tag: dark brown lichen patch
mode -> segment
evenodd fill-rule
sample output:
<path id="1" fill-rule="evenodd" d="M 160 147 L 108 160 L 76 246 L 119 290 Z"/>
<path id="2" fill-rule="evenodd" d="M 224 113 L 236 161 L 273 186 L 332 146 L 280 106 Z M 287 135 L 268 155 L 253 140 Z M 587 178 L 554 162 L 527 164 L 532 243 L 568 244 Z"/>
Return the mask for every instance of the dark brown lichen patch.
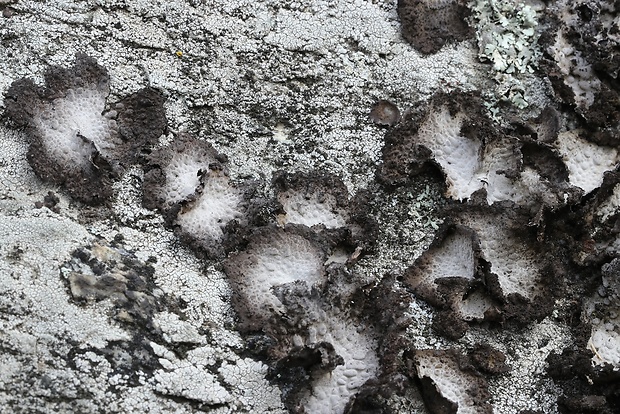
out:
<path id="1" fill-rule="evenodd" d="M 523 156 L 524 167 L 528 167 L 535 171 L 542 179 L 547 181 L 550 189 L 554 187 L 559 187 L 568 183 L 569 177 L 569 173 L 566 166 L 558 156 L 550 147 L 533 143 L 524 143 L 521 149 Z"/>
<path id="2" fill-rule="evenodd" d="M 400 124 L 386 133 L 384 146 L 382 150 L 382 162 L 378 170 L 378 178 L 381 182 L 390 186 L 399 186 L 407 183 L 410 177 L 431 170 L 437 170 L 437 165 L 431 161 L 432 151 L 415 140 L 416 135 L 420 127 L 431 111 L 428 104 L 423 102 L 417 102 L 412 105 L 413 110 L 405 114 Z"/>
<path id="3" fill-rule="evenodd" d="M 175 229 L 181 239 L 193 248 L 198 254 L 213 258 L 220 258 L 240 244 L 247 242 L 247 235 L 252 227 L 265 225 L 273 221 L 277 203 L 268 201 L 260 192 L 261 183 L 254 181 L 234 182 L 229 178 L 226 167 L 227 156 L 220 154 L 207 142 L 186 134 L 179 134 L 171 145 L 154 151 L 149 157 L 143 185 L 143 205 L 148 208 L 157 208 L 163 213 L 167 224 Z"/>
<path id="4" fill-rule="evenodd" d="M 56 213 L 59 213 L 60 209 L 57 205 L 60 201 L 60 199 L 54 193 L 50 191 L 47 195 L 44 196 L 44 200 L 41 202 L 39 201 L 34 203 L 36 208 L 41 208 L 45 207 Z"/>
<path id="5" fill-rule="evenodd" d="M 602 185 L 582 207 L 580 213 L 582 221 L 581 223 L 582 237 L 575 241 L 582 243 L 574 245 L 575 261 L 582 264 L 593 262 L 601 263 L 617 255 L 618 250 L 616 243 L 620 229 L 620 173 L 616 170 L 605 173 Z"/>
<path id="6" fill-rule="evenodd" d="M 407 330 L 412 324 L 411 314 L 409 312 L 410 303 L 415 299 L 402 283 L 398 281 L 395 274 L 386 274 L 377 285 L 371 289 L 367 287 L 360 289 L 352 299 L 358 306 L 360 314 L 369 326 L 373 326 L 377 337 L 378 347 L 377 355 L 379 356 L 381 369 L 375 381 L 366 384 L 361 391 L 360 397 L 356 399 L 354 406 L 358 406 L 369 400 L 368 396 L 374 396 L 371 400 L 374 405 L 378 404 L 382 397 L 388 399 L 392 394 L 404 395 L 407 391 L 415 387 L 416 376 L 406 355 L 411 350 L 411 345 L 407 339 Z"/>
<path id="7" fill-rule="evenodd" d="M 435 307 L 438 311 L 433 321 L 433 327 L 439 334 L 451 339 L 457 339 L 463 336 L 468 328 L 468 322 L 485 320 L 485 315 L 498 312 L 499 303 L 485 288 L 485 268 L 487 263 L 481 259 L 482 253 L 478 237 L 472 229 L 460 225 L 446 224 L 441 227 L 429 249 L 411 266 L 404 272 L 403 281 L 417 296 Z"/>
<path id="8" fill-rule="evenodd" d="M 165 98 L 159 89 L 148 87 L 139 90 L 123 99 L 111 107 L 117 112 L 116 120 L 118 127 L 118 132 L 123 142 L 122 146 L 119 150 L 120 160 L 126 165 L 142 160 L 145 149 L 149 149 L 155 145 L 160 137 L 167 129 L 167 120 L 164 106 Z"/>
<path id="9" fill-rule="evenodd" d="M 531 225 L 529 210 L 520 209 L 513 204 L 501 203 L 488 208 L 474 205 L 451 207 L 445 211 L 450 221 L 441 227 L 432 245 L 401 277 L 405 285 L 419 297 L 432 305 L 437 310 L 433 319 L 433 328 L 440 335 L 453 340 L 462 337 L 472 323 L 487 322 L 496 327 L 508 325 L 524 326 L 534 321 L 539 321 L 550 314 L 554 307 L 554 303 L 564 292 L 568 261 L 561 243 L 547 243 L 541 229 Z"/>
<path id="10" fill-rule="evenodd" d="M 590 0 L 571 3 L 570 11 L 574 20 L 570 28 L 580 35 L 578 40 L 583 43 L 578 48 L 589 55 L 589 60 L 595 65 L 596 69 L 602 71 L 612 77 L 616 78 L 620 69 L 620 54 L 618 50 L 620 27 L 617 17 L 620 12 L 620 6 L 613 0 Z"/>
<path id="11" fill-rule="evenodd" d="M 269 346 L 263 356 L 267 358 L 271 366 L 270 378 L 283 389 L 285 405 L 294 413 L 321 412 L 346 412 L 344 407 L 353 402 L 369 382 L 373 381 L 380 369 L 376 352 L 376 336 L 372 325 L 354 309 L 345 309 L 351 301 L 339 291 L 332 289 L 331 281 L 325 284 L 309 287 L 305 281 L 298 280 L 274 286 L 270 289 L 279 302 L 278 308 L 262 325 L 262 330 L 268 332 Z M 326 271 L 328 280 L 332 279 L 330 266 Z M 256 343 L 256 336 L 251 340 Z"/>
<path id="12" fill-rule="evenodd" d="M 448 299 L 440 296 L 437 283 L 442 279 L 460 279 L 466 283 L 477 278 L 478 258 L 480 251 L 479 243 L 474 232 L 467 228 L 459 226 L 453 226 L 445 225 L 440 229 L 436 238 L 427 251 L 405 272 L 404 277 L 405 282 L 417 295 L 435 306 L 447 305 Z"/>
<path id="13" fill-rule="evenodd" d="M 276 204 L 265 197 L 261 190 L 263 183 L 256 181 L 233 182 L 222 170 L 212 170 L 200 177 L 200 184 L 195 196 L 180 204 L 179 208 L 172 224 L 183 242 L 187 244 L 200 256 L 206 256 L 210 258 L 224 258 L 226 254 L 247 243 L 254 228 L 269 225 L 275 221 Z"/>
<path id="14" fill-rule="evenodd" d="M 511 127 L 499 127 L 489 119 L 479 97 L 470 93 L 455 92 L 449 95 L 435 94 L 426 110 L 408 114 L 400 124 L 386 134 L 382 165 L 378 169 L 378 180 L 390 186 L 406 185 L 415 177 L 428 171 L 439 170 L 445 181 L 447 198 L 472 204 L 490 205 L 509 201 L 528 209 L 533 217 L 544 210 L 555 210 L 569 204 L 573 204 L 599 186 L 606 171 L 611 170 L 618 157 L 617 149 L 597 146 L 584 139 L 585 130 L 560 130 L 559 114 L 553 109 L 544 110 L 539 117 L 525 122 L 518 122 Z"/>
<path id="15" fill-rule="evenodd" d="M 463 209 L 458 215 L 457 221 L 475 231 L 480 242 L 481 258 L 486 264 L 484 268 L 486 289 L 493 298 L 501 302 L 501 311 L 507 319 L 512 320 L 520 324 L 525 324 L 529 321 L 540 320 L 551 312 L 555 298 L 562 292 L 562 284 L 557 282 L 563 280 L 565 263 L 556 254 L 553 246 L 539 241 L 537 229 L 530 225 L 529 213 L 513 206 L 489 207 L 481 209 L 469 208 Z"/>
<path id="16" fill-rule="evenodd" d="M 164 100 L 160 92 L 150 89 L 140 91 L 116 105 L 116 109 L 109 111 L 105 104 L 109 93 L 109 74 L 94 59 L 79 53 L 72 68 L 50 67 L 45 74 L 45 85 L 39 88 L 31 79 L 21 79 L 14 82 L 5 95 L 6 115 L 19 127 L 25 127 L 30 141 L 27 158 L 35 173 L 44 180 L 64 186 L 73 197 L 89 204 L 99 204 L 109 198 L 112 192 L 111 184 L 126 165 L 135 162 L 138 153 L 145 144 L 151 143 L 162 134 L 166 126 L 163 104 Z"/>
<path id="17" fill-rule="evenodd" d="M 305 285 L 308 292 L 313 287 L 320 286 L 326 283 L 325 266 L 327 252 L 318 242 L 317 238 L 311 230 L 304 226 L 289 225 L 284 229 L 271 226 L 257 229 L 250 239 L 250 243 L 244 251 L 230 255 L 224 264 L 226 273 L 230 279 L 233 290 L 233 304 L 241 319 L 239 327 L 243 332 L 258 331 L 270 328 L 264 324 L 277 314 L 281 314 L 284 310 L 282 303 L 274 294 L 272 289 L 279 286 L 297 282 Z"/>
<path id="18" fill-rule="evenodd" d="M 483 191 L 488 203 L 510 199 L 520 200 L 525 198 L 526 188 L 518 183 L 520 177 L 521 157 L 518 139 L 505 133 L 500 133 L 486 115 L 479 97 L 471 93 L 455 92 L 449 95 L 440 93 L 432 98 L 426 110 L 409 114 L 401 124 L 386 134 L 386 141 L 383 151 L 383 163 L 379 170 L 379 178 L 384 182 L 391 185 L 402 185 L 412 176 L 418 175 L 433 166 L 438 167 L 445 177 L 446 185 L 446 196 L 456 200 L 464 200 L 473 198 L 475 193 Z"/>
<path id="19" fill-rule="evenodd" d="M 556 308 L 562 320 L 572 330 L 573 342 L 561 352 L 551 354 L 547 359 L 549 366 L 548 373 L 565 394 L 558 399 L 558 406 L 561 413 L 580 412 L 615 412 L 620 401 L 617 384 L 619 380 L 617 368 L 619 360 L 617 332 L 618 286 L 618 262 L 611 246 L 616 238 L 612 229 L 616 223 L 607 216 L 617 209 L 607 203 L 617 181 L 615 174 L 609 174 L 603 186 L 583 206 L 573 206 L 574 211 L 567 211 L 549 220 L 545 243 L 555 246 L 557 257 L 568 263 L 568 271 L 563 277 L 566 288 L 562 300 L 567 305 Z M 596 411 L 591 411 L 596 406 Z"/>
<path id="20" fill-rule="evenodd" d="M 459 0 L 398 0 L 398 12 L 401 22 L 401 30 L 403 37 L 419 51 L 424 54 L 437 53 L 447 42 L 460 42 L 471 36 L 471 31 L 466 22 L 470 12 L 463 1 Z"/>
<path id="21" fill-rule="evenodd" d="M 609 364 L 602 363 L 596 347 L 592 340 L 593 329 L 586 320 L 588 317 L 584 315 L 582 319 L 577 321 L 572 328 L 575 341 L 560 353 L 553 353 L 548 356 L 547 361 L 549 365 L 548 372 L 551 377 L 562 389 L 564 393 L 558 400 L 559 411 L 563 413 L 580 412 L 591 412 L 587 410 L 581 411 L 575 409 L 579 408 L 587 408 L 588 403 L 596 402 L 599 411 L 593 412 L 610 413 L 616 412 L 620 402 L 620 389 L 617 385 L 620 381 L 620 373 L 617 368 Z M 582 311 L 578 307 L 577 312 Z M 613 342 L 607 343 L 612 346 Z M 578 300 L 574 302 L 581 304 Z"/>
<path id="22" fill-rule="evenodd" d="M 292 412 L 342 412 L 368 380 L 375 378 L 379 370 L 376 339 L 372 325 L 362 316 L 364 305 L 355 300 L 359 287 L 359 281 L 342 262 L 331 260 L 334 250 L 339 248 L 348 236 L 348 231 L 327 230 L 322 226 L 309 227 L 301 225 L 287 224 L 283 229 L 272 225 L 255 229 L 247 246 L 242 251 L 231 254 L 224 264 L 225 273 L 229 276 L 233 290 L 233 304 L 239 316 L 239 329 L 250 336 L 252 343 L 270 343 L 269 347 L 258 347 L 262 357 L 267 359 L 272 367 L 271 378 L 282 387 L 286 395 L 285 403 Z M 289 383 L 281 383 L 284 378 L 290 379 Z M 351 308 L 350 303 L 361 304 Z M 302 187 L 309 183 L 302 180 Z M 304 362 L 302 356 L 309 357 Z"/>
<path id="23" fill-rule="evenodd" d="M 530 119 L 521 125 L 526 130 L 525 133 L 529 133 L 535 141 L 542 143 L 550 143 L 556 140 L 561 128 L 561 122 L 560 115 L 556 109 L 551 106 L 547 106 L 543 110 L 537 117 Z"/>
<path id="24" fill-rule="evenodd" d="M 506 364 L 506 356 L 500 351 L 487 344 L 478 344 L 469 352 L 469 356 L 473 364 L 482 372 L 493 375 L 505 373 L 510 371 L 510 367 Z"/>
<path id="25" fill-rule="evenodd" d="M 377 353 L 377 339 L 373 326 L 366 323 L 365 319 L 346 310 L 343 298 L 333 294 L 327 285 L 320 291 L 314 289 L 310 292 L 298 283 L 279 286 L 273 290 L 287 310 L 285 317 L 278 320 L 280 344 L 283 349 L 312 348 L 319 344 L 330 344 L 334 354 L 326 360 L 337 364 L 331 367 L 324 363 L 317 365 L 312 374 L 312 382 L 299 395 L 298 402 L 292 404 L 304 409 L 297 409 L 292 412 L 345 412 L 345 407 L 352 404 L 368 385 L 374 382 L 380 368 Z M 281 336 L 285 331 L 287 336 Z"/>
<path id="26" fill-rule="evenodd" d="M 344 360 L 335 351 L 333 346 L 326 342 L 322 342 L 301 347 L 293 347 L 287 355 L 276 362 L 269 374 L 267 378 L 279 385 L 282 392 L 282 398 L 290 412 L 299 412 L 301 409 L 298 404 L 303 398 L 305 393 L 310 392 L 310 386 L 313 377 L 327 374 L 337 366 L 343 364 Z"/>
<path id="27" fill-rule="evenodd" d="M 576 112 L 587 121 L 589 131 L 588 139 L 603 145 L 617 145 L 620 140 L 618 129 L 620 121 L 619 110 L 620 106 L 619 89 L 617 81 L 618 65 L 620 58 L 618 51 L 620 42 L 617 16 L 620 11 L 616 3 L 610 0 L 572 2 L 563 0 L 546 9 L 554 23 L 541 39 L 543 45 L 547 50 L 547 55 L 541 66 L 551 80 L 558 97 L 564 101 L 576 107 Z"/>
<path id="28" fill-rule="evenodd" d="M 620 377 L 617 371 L 610 367 L 599 368 L 592 365 L 593 352 L 588 348 L 587 341 L 589 330 L 586 325 L 580 325 L 576 330 L 576 342 L 559 353 L 553 353 L 548 356 L 547 361 L 549 365 L 547 372 L 557 385 L 563 390 L 563 394 L 558 399 L 558 408 L 561 413 L 570 413 L 577 412 L 615 413 L 620 403 L 620 391 L 618 384 Z"/>
<path id="29" fill-rule="evenodd" d="M 114 303 L 114 318 L 119 321 L 144 327 L 147 334 L 157 334 L 157 330 L 152 321 L 153 316 L 156 312 L 161 311 L 165 301 L 162 292 L 156 289 L 153 279 L 154 269 L 149 265 L 140 261 L 131 253 L 121 248 L 116 248 L 102 243 L 75 250 L 72 260 L 64 264 L 61 270 L 73 299 L 78 303 L 87 304 L 109 299 Z"/>
<path id="30" fill-rule="evenodd" d="M 197 192 L 201 184 L 200 177 L 212 170 L 226 172 L 225 157 L 217 152 L 209 142 L 198 139 L 186 133 L 179 133 L 169 146 L 159 148 L 151 153 L 148 157 L 143 184 L 143 205 L 147 208 L 160 210 L 164 215 L 181 203 L 196 197 Z"/>

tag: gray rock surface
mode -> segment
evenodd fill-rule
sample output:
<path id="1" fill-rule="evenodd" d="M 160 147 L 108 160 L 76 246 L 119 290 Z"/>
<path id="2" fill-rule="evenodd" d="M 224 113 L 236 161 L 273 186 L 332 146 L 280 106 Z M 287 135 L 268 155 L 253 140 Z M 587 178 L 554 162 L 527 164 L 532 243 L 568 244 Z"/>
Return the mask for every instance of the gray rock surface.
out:
<path id="1" fill-rule="evenodd" d="M 378 228 L 370 251 L 346 252 L 343 260 L 333 251 L 330 260 L 347 262 L 352 275 L 338 292 L 339 298 L 354 297 L 346 289 L 378 287 L 386 275 L 400 275 L 428 249 L 447 217 L 442 183 L 436 174 L 422 175 L 394 188 L 376 180 L 388 127 L 371 122 L 368 115 L 376 103 L 385 99 L 396 105 L 405 119 L 421 112 L 435 92 L 482 91 L 484 104 L 497 124 L 524 123 L 556 100 L 551 86 L 529 66 L 542 55 L 530 26 L 546 12 L 541 3 L 532 0 L 520 15 L 507 15 L 505 33 L 526 33 L 509 38 L 534 51 L 513 59 L 519 70 L 509 71 L 511 47 L 506 38 L 491 40 L 502 47 L 482 48 L 490 14 L 503 15 L 506 1 L 489 12 L 489 2 L 476 1 L 471 23 L 476 35 L 459 43 L 449 42 L 433 55 L 422 55 L 402 38 L 396 2 L 389 0 L 286 1 L 282 0 L 83 0 L 0 0 L 0 110 L 4 110 L 6 90 L 18 79 L 31 78 L 41 86 L 48 66 L 72 67 L 77 52 L 91 56 L 110 73 L 108 102 L 116 102 L 145 87 L 156 88 L 164 93 L 168 128 L 158 145 L 168 145 L 181 132 L 190 133 L 228 156 L 227 173 L 232 181 L 256 180 L 264 198 L 277 196 L 270 183 L 274 174 L 319 171 L 340 177 L 351 198 L 370 192 L 367 210 Z M 159 212 L 142 207 L 143 165 L 127 165 L 114 183 L 110 202 L 93 208 L 72 199 L 63 188 L 37 178 L 27 160 L 28 136 L 5 115 L 0 121 L 0 413 L 284 413 L 310 407 L 331 407 L 342 412 L 361 386 L 339 393 L 325 376 L 300 388 L 299 408 L 290 407 L 290 388 L 274 377 L 274 364 L 252 350 L 252 338 L 239 331 L 231 287 L 220 260 L 206 258 L 183 243 Z M 527 410 L 556 414 L 564 389 L 549 375 L 547 357 L 580 343 L 565 316 L 570 300 L 559 297 L 548 316 L 519 325 L 472 324 L 459 339 L 447 339 L 432 328 L 439 311 L 407 290 L 403 314 L 391 316 L 403 326 L 396 336 L 403 349 L 468 351 L 483 342 L 504 353 L 509 371 L 488 377 L 489 404 L 473 407 L 458 406 L 458 413 L 476 412 L 480 406 L 508 414 Z M 375 326 L 357 315 L 352 301 L 350 309 L 307 311 L 311 329 L 325 325 L 344 333 L 345 340 L 327 332 L 304 342 L 346 364 L 332 371 L 346 378 L 350 361 L 358 361 L 351 338 L 361 342 L 373 369 L 359 369 L 378 377 L 389 371 Z M 382 396 L 381 412 L 428 414 L 437 408 L 424 404 L 422 388 L 395 386 Z M 448 379 L 439 389 L 450 402 L 450 386 L 460 387 L 465 377 Z M 598 173 L 593 189 L 601 186 L 600 174 L 616 165 L 615 152 L 608 168 L 591 167 Z M 602 337 L 620 339 L 615 320 Z M 566 161 L 573 168 L 591 171 L 590 162 Z M 611 200 L 605 204 L 605 221 L 618 210 Z M 326 406 L 318 388 L 340 399 Z M 597 360 L 618 370 L 619 360 Z M 451 361 L 449 375 L 463 367 Z M 620 306 L 607 300 L 608 314 Z M 609 273 L 604 283 L 616 283 L 618 278 Z M 556 206 L 542 205 L 539 211 L 556 211 Z M 51 191 L 59 201 L 44 201 Z M 322 349 L 322 338 L 333 345 Z M 331 372 L 328 362 L 319 368 Z M 415 369 L 407 382 L 414 384 Z"/>

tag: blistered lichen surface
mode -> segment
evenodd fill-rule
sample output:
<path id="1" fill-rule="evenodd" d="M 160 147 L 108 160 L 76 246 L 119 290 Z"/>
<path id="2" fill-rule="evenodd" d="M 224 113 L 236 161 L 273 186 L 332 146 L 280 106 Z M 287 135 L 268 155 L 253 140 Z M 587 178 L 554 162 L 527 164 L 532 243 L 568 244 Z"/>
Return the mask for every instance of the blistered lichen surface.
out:
<path id="1" fill-rule="evenodd" d="M 429 0 L 397 1 L 162 1 L 88 0 L 80 2 L 0 1 L 0 412 L 219 413 L 421 413 L 617 412 L 620 406 L 619 236 L 620 178 L 618 171 L 618 3 L 610 0 L 549 1 Z"/>

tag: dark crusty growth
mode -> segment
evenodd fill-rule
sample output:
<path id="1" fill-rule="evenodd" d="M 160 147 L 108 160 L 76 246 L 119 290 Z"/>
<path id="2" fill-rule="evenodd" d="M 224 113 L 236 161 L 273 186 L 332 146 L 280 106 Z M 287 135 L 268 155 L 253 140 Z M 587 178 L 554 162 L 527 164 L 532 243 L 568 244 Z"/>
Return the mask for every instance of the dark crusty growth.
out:
<path id="1" fill-rule="evenodd" d="M 301 173 L 293 173 L 279 172 L 274 175 L 273 183 L 278 191 L 277 196 L 278 201 L 283 207 L 284 212 L 280 215 L 279 220 L 282 224 L 287 223 L 302 224 L 310 227 L 321 224 L 328 228 L 345 227 L 350 218 L 347 210 L 349 198 L 347 188 L 338 177 L 321 172 Z"/>
<path id="2" fill-rule="evenodd" d="M 280 225 L 291 224 L 303 224 L 320 232 L 332 234 L 332 237 L 344 237 L 344 248 L 356 249 L 360 252 L 370 250 L 374 241 L 377 223 L 368 213 L 368 208 L 363 191 L 354 197 L 350 197 L 347 188 L 339 177 L 322 171 L 313 171 L 306 173 L 291 173 L 280 171 L 275 174 L 272 183 L 275 187 L 277 201 L 282 207 L 282 211 L 277 218 Z"/>
<path id="3" fill-rule="evenodd" d="M 471 32 L 465 20 L 470 13 L 463 0 L 398 0 L 398 12 L 401 22 L 401 29 L 403 37 L 419 51 L 424 54 L 430 54 L 438 52 L 446 43 L 452 41 L 459 42 L 470 36 Z"/>
<path id="4" fill-rule="evenodd" d="M 349 232 L 342 228 L 329 229 L 323 224 L 312 226 L 288 223 L 281 227 L 271 225 L 255 228 L 249 239 L 249 244 L 239 251 L 230 254 L 224 262 L 224 269 L 230 280 L 233 291 L 232 301 L 240 320 L 239 327 L 242 333 L 252 335 L 253 344 L 269 343 L 268 349 L 260 350 L 261 354 L 276 362 L 273 366 L 275 380 L 284 387 L 284 402 L 292 412 L 346 412 L 345 407 L 357 398 L 358 392 L 379 372 L 379 362 L 376 352 L 377 344 L 373 327 L 361 318 L 358 311 L 349 312 L 344 305 L 364 301 L 358 297 L 359 278 L 349 272 L 349 254 L 342 261 L 338 251 L 347 241 Z M 278 190 L 311 195 L 320 190 L 319 182 L 302 175 L 279 176 Z M 333 189 L 328 186 L 320 191 L 329 195 Z"/>
<path id="5" fill-rule="evenodd" d="M 620 89 L 617 82 L 620 65 L 620 23 L 618 19 L 620 5 L 615 0 L 558 0 L 545 10 L 552 22 L 542 37 L 542 43 L 547 53 L 542 61 L 541 67 L 552 83 L 558 99 L 575 106 L 576 111 L 587 123 L 587 139 L 603 145 L 618 145 L 620 141 Z"/>
<path id="6" fill-rule="evenodd" d="M 144 192 L 143 203 L 146 208 L 157 209 L 165 213 L 176 205 L 194 196 L 200 185 L 200 177 L 205 174 L 211 169 L 224 171 L 223 157 L 206 141 L 198 139 L 188 134 L 183 133 L 178 135 L 169 146 L 158 148 L 149 156 L 143 184 Z"/>
<path id="7" fill-rule="evenodd" d="M 251 226 L 264 224 L 272 220 L 275 203 L 269 202 L 258 193 L 259 183 L 250 181 L 236 183 L 229 179 L 226 167 L 226 156 L 218 153 L 209 143 L 184 133 L 180 133 L 172 144 L 154 151 L 149 157 L 143 185 L 143 205 L 148 208 L 158 209 L 164 214 L 167 224 L 174 227 L 183 240 L 196 250 L 198 254 L 214 258 L 222 257 L 239 243 L 244 241 Z"/>
<path id="8" fill-rule="evenodd" d="M 145 263 L 136 258 L 132 253 L 114 243 L 110 245 L 97 243 L 91 246 L 79 249 L 73 252 L 72 259 L 64 264 L 61 270 L 72 297 L 76 302 L 87 305 L 93 302 L 108 299 L 112 300 L 116 306 L 115 319 L 123 322 L 143 325 L 155 332 L 152 319 L 154 314 L 162 310 L 165 302 L 162 292 L 156 289 L 153 279 L 154 270 L 150 263 Z"/>
<path id="9" fill-rule="evenodd" d="M 313 287 L 325 284 L 325 253 L 312 239 L 312 232 L 305 226 L 290 225 L 283 229 L 273 226 L 268 226 L 256 231 L 245 251 L 230 255 L 225 264 L 225 270 L 231 281 L 234 293 L 233 303 L 242 320 L 240 326 L 242 330 L 251 331 L 265 329 L 265 323 L 275 315 L 283 312 L 284 306 L 274 293 L 273 288 L 292 283 L 302 283 L 308 291 Z"/>
<path id="10" fill-rule="evenodd" d="M 45 86 L 39 87 L 30 79 L 21 79 L 14 82 L 7 92 L 5 101 L 7 114 L 17 126 L 26 128 L 30 141 L 27 159 L 37 175 L 46 181 L 64 186 L 74 198 L 90 204 L 98 204 L 110 197 L 112 180 L 122 171 L 123 167 L 136 161 L 145 145 L 153 143 L 166 129 L 166 120 L 163 105 L 164 99 L 160 92 L 150 88 L 143 89 L 124 99 L 110 109 L 106 105 L 109 89 L 109 74 L 94 59 L 79 53 L 72 68 L 50 67 L 45 74 Z"/>

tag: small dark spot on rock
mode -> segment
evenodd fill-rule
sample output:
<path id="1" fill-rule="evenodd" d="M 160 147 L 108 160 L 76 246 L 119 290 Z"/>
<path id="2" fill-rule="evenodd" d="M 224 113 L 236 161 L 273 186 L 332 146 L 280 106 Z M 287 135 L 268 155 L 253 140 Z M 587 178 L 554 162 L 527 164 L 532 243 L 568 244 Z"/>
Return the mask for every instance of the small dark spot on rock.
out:
<path id="1" fill-rule="evenodd" d="M 43 202 L 37 201 L 39 202 L 35 202 L 35 207 L 39 209 L 45 207 L 46 207 L 50 210 L 58 214 L 60 210 L 57 206 L 60 200 L 59 199 L 54 193 L 50 191 L 44 198 Z"/>
<path id="2" fill-rule="evenodd" d="M 593 15 L 592 11 L 585 3 L 577 8 L 577 11 L 580 18 L 582 21 L 587 22 L 591 21 Z"/>
<path id="3" fill-rule="evenodd" d="M 373 108 L 369 114 L 369 118 L 375 123 L 381 125 L 388 126 L 392 126 L 398 123 L 401 119 L 401 115 L 399 110 L 396 105 L 389 101 L 385 100 L 380 100 Z"/>
<path id="4" fill-rule="evenodd" d="M 13 13 L 13 10 L 11 8 L 7 7 L 2 12 L 2 14 L 4 18 L 8 18 L 12 17 Z"/>
<path id="5" fill-rule="evenodd" d="M 20 261 L 22 256 L 24 252 L 24 251 L 19 245 L 15 245 L 12 250 L 8 253 L 6 257 L 9 261 L 14 262 Z"/>

